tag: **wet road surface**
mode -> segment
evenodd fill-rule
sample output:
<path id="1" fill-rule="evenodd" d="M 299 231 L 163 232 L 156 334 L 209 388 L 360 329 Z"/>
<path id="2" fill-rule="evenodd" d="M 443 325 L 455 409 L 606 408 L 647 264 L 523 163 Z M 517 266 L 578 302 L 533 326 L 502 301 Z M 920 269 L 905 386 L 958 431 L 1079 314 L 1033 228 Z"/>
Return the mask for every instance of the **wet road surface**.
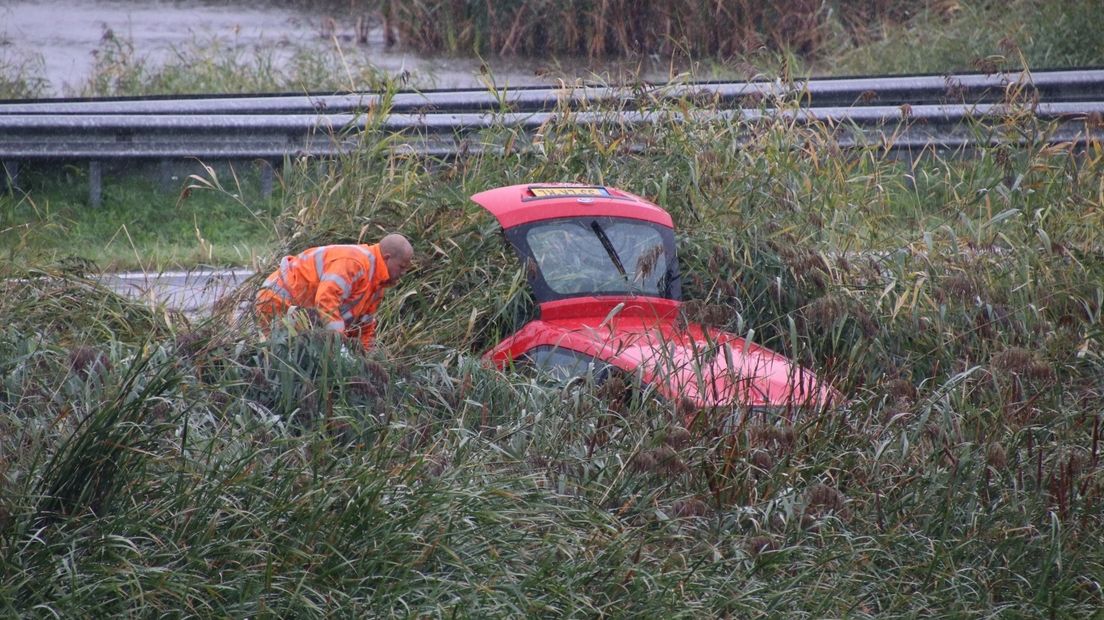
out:
<path id="1" fill-rule="evenodd" d="M 104 274 L 99 280 L 117 293 L 148 302 L 156 306 L 162 305 L 192 315 L 207 314 L 219 299 L 231 292 L 252 275 L 254 271 L 242 269 L 200 270 L 157 273 L 134 273 Z"/>

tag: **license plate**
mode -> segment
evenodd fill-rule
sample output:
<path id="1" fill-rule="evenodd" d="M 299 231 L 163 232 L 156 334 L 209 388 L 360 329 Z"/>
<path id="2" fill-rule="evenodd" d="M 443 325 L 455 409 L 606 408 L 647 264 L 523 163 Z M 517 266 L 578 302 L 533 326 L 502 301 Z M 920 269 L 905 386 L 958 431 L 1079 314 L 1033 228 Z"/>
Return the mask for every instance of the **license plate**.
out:
<path id="1" fill-rule="evenodd" d="M 532 193 L 534 197 L 573 197 L 596 196 L 604 197 L 610 195 L 604 187 L 530 187 L 529 189 Z"/>

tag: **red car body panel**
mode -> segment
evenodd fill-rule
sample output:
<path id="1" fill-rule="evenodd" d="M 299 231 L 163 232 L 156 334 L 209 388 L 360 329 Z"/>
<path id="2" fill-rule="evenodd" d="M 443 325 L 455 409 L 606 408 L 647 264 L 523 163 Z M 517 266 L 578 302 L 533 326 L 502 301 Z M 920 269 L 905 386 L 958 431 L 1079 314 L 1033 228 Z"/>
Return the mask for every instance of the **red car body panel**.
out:
<path id="1" fill-rule="evenodd" d="M 637 373 L 667 398 L 676 402 L 685 400 L 700 408 L 733 407 L 824 407 L 841 401 L 839 394 L 813 374 L 771 350 L 724 331 L 679 321 L 680 300 L 652 296 L 622 295 L 581 295 L 539 302 L 540 316 L 487 352 L 485 358 L 501 369 L 538 347 L 556 347 L 594 358 L 629 373 Z M 663 209 L 644 199 L 613 188 L 563 184 L 505 186 L 477 194 L 471 198 L 494 215 L 506 231 L 546 220 L 569 218 L 624 218 L 647 221 L 673 230 L 672 218 Z M 533 190 L 564 193 L 568 195 L 534 196 Z"/>
<path id="2" fill-rule="evenodd" d="M 485 191 L 471 196 L 472 200 L 492 213 L 505 230 L 527 223 L 556 218 L 596 216 L 621 217 L 653 222 L 673 229 L 673 221 L 665 210 L 641 197 L 614 188 L 558 183 L 545 183 L 508 186 Z M 566 191 L 573 189 L 601 190 L 608 195 L 567 195 L 538 197 L 534 195 L 534 189 L 562 189 Z"/>
<path id="3" fill-rule="evenodd" d="M 640 372 L 642 380 L 653 385 L 665 397 L 675 402 L 685 399 L 698 408 L 737 407 L 819 407 L 839 402 L 839 396 L 833 389 L 823 384 L 811 373 L 771 350 L 724 331 L 691 324 L 680 326 L 677 321 L 678 301 L 646 299 L 589 298 L 578 304 L 559 302 L 555 312 L 533 321 L 492 349 L 486 356 L 496 367 L 505 368 L 513 361 L 538 346 L 558 347 L 587 355 L 610 364 L 630 374 Z"/>

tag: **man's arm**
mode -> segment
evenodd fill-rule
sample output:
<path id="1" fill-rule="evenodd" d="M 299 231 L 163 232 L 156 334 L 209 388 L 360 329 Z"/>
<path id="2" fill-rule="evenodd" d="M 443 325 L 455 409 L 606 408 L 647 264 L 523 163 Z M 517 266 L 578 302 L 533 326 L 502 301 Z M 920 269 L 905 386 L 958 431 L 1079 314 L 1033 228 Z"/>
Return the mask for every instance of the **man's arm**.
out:
<path id="1" fill-rule="evenodd" d="M 315 307 L 322 319 L 325 328 L 334 331 L 345 333 L 346 323 L 341 314 L 341 304 L 349 299 L 355 283 L 355 274 L 358 267 L 354 261 L 342 260 L 337 260 L 325 266 L 325 271 L 321 274 L 314 301 Z"/>

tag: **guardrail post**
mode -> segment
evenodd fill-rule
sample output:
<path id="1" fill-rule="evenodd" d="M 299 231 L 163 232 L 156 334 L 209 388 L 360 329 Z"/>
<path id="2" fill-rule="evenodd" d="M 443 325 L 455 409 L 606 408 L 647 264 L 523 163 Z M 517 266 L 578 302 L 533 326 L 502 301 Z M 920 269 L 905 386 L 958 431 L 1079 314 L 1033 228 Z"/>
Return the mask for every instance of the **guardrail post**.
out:
<path id="1" fill-rule="evenodd" d="M 274 188 L 275 166 L 275 162 L 262 159 L 258 161 L 260 176 L 260 189 L 262 197 L 266 199 L 271 196 Z"/>
<path id="2" fill-rule="evenodd" d="M 5 160 L 7 161 L 0 161 L 0 188 L 5 192 L 18 190 L 19 161 Z"/>
<path id="3" fill-rule="evenodd" d="M 167 193 L 171 192 L 173 190 L 172 183 L 173 179 L 172 170 L 172 162 L 168 159 L 161 159 L 159 163 L 159 183 L 161 191 Z"/>
<path id="4" fill-rule="evenodd" d="M 89 202 L 91 207 L 99 209 L 102 205 L 102 166 L 100 161 L 96 160 L 89 161 Z"/>

